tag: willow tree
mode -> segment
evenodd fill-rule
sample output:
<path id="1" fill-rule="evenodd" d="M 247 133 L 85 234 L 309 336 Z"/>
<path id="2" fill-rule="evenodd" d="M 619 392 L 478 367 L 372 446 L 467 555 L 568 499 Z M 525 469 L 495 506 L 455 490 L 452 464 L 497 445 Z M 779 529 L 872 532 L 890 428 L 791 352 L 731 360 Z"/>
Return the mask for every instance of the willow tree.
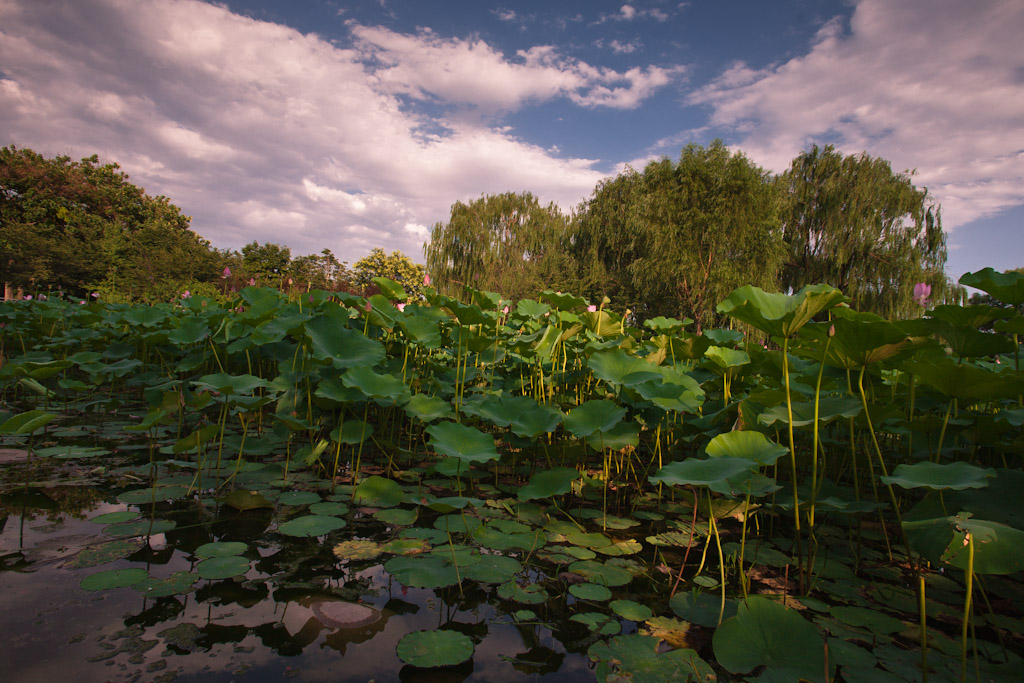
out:
<path id="1" fill-rule="evenodd" d="M 942 300 L 955 289 L 943 274 L 947 254 L 939 206 L 932 201 L 926 190 L 914 187 L 910 175 L 893 172 L 888 161 L 864 154 L 844 156 L 831 146 L 820 149 L 816 146 L 795 158 L 790 169 L 778 178 L 785 198 L 782 213 L 784 238 L 789 252 L 780 281 L 783 289 L 795 291 L 807 284 L 826 283 L 835 286 L 852 299 L 853 307 L 893 318 L 920 310 L 912 296 L 917 281 L 931 284 L 933 299 Z"/>
<path id="2" fill-rule="evenodd" d="M 575 265 L 569 252 L 569 221 L 554 203 L 544 206 L 529 192 L 482 196 L 469 203 L 457 202 L 452 205 L 449 221 L 436 223 L 426 246 L 427 268 L 437 286 L 448 293 L 456 293 L 464 286 L 497 292 L 513 299 L 532 297 L 546 288 L 574 290 L 577 282 Z"/>
<path id="3" fill-rule="evenodd" d="M 574 245 L 581 262 L 588 295 L 607 294 L 618 306 L 631 308 L 641 318 L 661 315 L 694 318 L 698 329 L 720 322 L 714 307 L 739 285 L 752 284 L 774 291 L 784 252 L 780 238 L 776 189 L 770 174 L 739 153 L 733 153 L 718 139 L 709 146 L 687 145 L 676 164 L 665 158 L 649 163 L 642 173 L 629 169 L 615 178 L 602 182 L 580 211 Z"/>

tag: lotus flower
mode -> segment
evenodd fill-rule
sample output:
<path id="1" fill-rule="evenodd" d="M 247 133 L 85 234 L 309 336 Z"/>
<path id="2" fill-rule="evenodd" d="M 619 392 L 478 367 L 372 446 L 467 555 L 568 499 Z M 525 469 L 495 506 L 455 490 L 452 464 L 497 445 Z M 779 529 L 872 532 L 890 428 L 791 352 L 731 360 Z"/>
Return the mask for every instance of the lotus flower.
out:
<path id="1" fill-rule="evenodd" d="M 431 279 L 430 278 L 429 274 L 425 274 L 423 280 L 423 285 L 426 286 L 430 286 Z"/>
<path id="2" fill-rule="evenodd" d="M 98 292 L 94 292 L 90 294 L 93 299 L 98 299 L 100 295 L 99 294 Z"/>
<path id="3" fill-rule="evenodd" d="M 191 297 L 191 294 L 189 290 L 185 290 L 182 295 L 181 298 L 186 299 Z"/>
<path id="4" fill-rule="evenodd" d="M 587 311 L 590 312 L 596 312 L 597 310 L 597 306 L 592 304 L 587 306 Z"/>
<path id="5" fill-rule="evenodd" d="M 931 286 L 926 283 L 920 282 L 915 285 L 914 290 L 913 298 L 916 303 L 924 307 L 928 307 L 930 304 Z"/>
<path id="6" fill-rule="evenodd" d="M 31 295 L 25 295 L 23 299 L 29 301 L 33 299 L 33 296 Z"/>
<path id="7" fill-rule="evenodd" d="M 223 271 L 222 274 L 222 279 L 226 279 L 231 276 L 231 272 L 230 268 L 226 266 Z"/>
<path id="8" fill-rule="evenodd" d="M 250 286 L 255 286 L 256 283 L 255 278 L 251 277 L 249 283 Z"/>
<path id="9" fill-rule="evenodd" d="M 404 311 L 406 304 L 404 303 L 398 303 L 397 305 L 396 303 L 396 307 L 400 312 L 404 312 Z"/>
<path id="10" fill-rule="evenodd" d="M 372 310 L 372 306 L 371 302 L 367 301 L 366 300 L 364 308 L 366 312 L 370 312 Z"/>

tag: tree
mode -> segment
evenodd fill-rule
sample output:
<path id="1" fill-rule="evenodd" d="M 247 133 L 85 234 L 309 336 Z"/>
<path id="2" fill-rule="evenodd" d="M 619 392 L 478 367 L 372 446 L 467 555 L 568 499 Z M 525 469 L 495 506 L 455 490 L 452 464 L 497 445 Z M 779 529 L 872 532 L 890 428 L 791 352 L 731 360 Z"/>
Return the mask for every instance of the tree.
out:
<path id="1" fill-rule="evenodd" d="M 293 280 L 295 285 L 305 289 L 318 289 L 334 291 L 346 289 L 349 285 L 350 276 L 345 263 L 339 262 L 330 249 L 324 248 L 319 255 L 304 255 L 292 259 L 288 269 L 288 274 Z"/>
<path id="2" fill-rule="evenodd" d="M 577 283 L 576 266 L 570 254 L 569 221 L 553 203 L 543 208 L 533 194 L 528 193 L 483 196 L 469 203 L 456 202 L 452 205 L 449 221 L 436 223 L 426 246 L 427 267 L 440 289 L 453 294 L 465 286 L 498 292 L 514 299 L 535 296 L 545 288 L 572 290 Z"/>
<path id="3" fill-rule="evenodd" d="M 914 187 L 910 175 L 893 173 L 888 161 L 865 154 L 844 156 L 830 146 L 820 149 L 816 146 L 795 158 L 790 169 L 778 179 L 784 196 L 783 233 L 789 254 L 779 282 L 784 290 L 794 291 L 807 284 L 826 283 L 835 286 L 852 299 L 853 307 L 889 317 L 914 314 L 913 287 L 918 282 L 930 283 L 934 300 L 940 301 L 956 289 L 945 276 L 946 246 L 939 207 L 929 198 L 927 190 Z"/>
<path id="4" fill-rule="evenodd" d="M 291 260 L 289 247 L 273 243 L 267 243 L 260 245 L 256 240 L 242 247 L 242 263 L 245 274 L 256 280 L 258 284 L 275 286 L 279 285 L 287 270 Z"/>
<path id="5" fill-rule="evenodd" d="M 353 283 L 360 287 L 366 288 L 371 286 L 373 277 L 386 277 L 402 285 L 406 292 L 415 298 L 421 290 L 426 270 L 423 265 L 414 263 L 409 257 L 397 250 L 388 255 L 380 248 L 374 248 L 368 255 L 356 262 L 353 268 Z"/>
<path id="6" fill-rule="evenodd" d="M 49 159 L 31 150 L 12 146 L 0 150 L 0 277 L 6 286 L 30 289 L 60 289 L 80 297 L 95 289 L 123 299 L 154 298 L 157 292 L 175 288 L 174 282 L 215 278 L 209 244 L 189 229 L 190 219 L 164 197 L 151 197 L 130 182 L 117 164 L 100 165 L 96 155 L 75 162 L 65 155 Z"/>
<path id="7" fill-rule="evenodd" d="M 740 153 L 731 153 L 718 139 L 706 148 L 692 144 L 683 149 L 678 164 L 665 158 L 650 163 L 641 174 L 631 169 L 611 180 L 602 182 L 580 211 L 574 247 L 583 269 L 585 289 L 592 298 L 605 294 L 617 304 L 632 309 L 641 319 L 659 315 L 694 318 L 698 331 L 719 321 L 714 307 L 738 286 L 751 283 L 772 291 L 784 252 L 778 228 L 778 200 L 771 176 Z"/>

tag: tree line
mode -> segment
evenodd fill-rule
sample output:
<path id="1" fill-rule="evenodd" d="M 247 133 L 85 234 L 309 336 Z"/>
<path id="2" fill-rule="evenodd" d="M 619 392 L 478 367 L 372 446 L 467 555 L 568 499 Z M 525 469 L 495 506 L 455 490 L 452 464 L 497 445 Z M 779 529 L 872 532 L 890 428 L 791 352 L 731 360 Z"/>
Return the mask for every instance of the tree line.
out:
<path id="1" fill-rule="evenodd" d="M 844 156 L 830 146 L 803 151 L 783 174 L 773 175 L 717 140 L 706 147 L 692 144 L 683 149 L 678 162 L 663 158 L 602 181 L 576 211 L 566 215 L 554 203 L 543 207 L 531 193 L 487 195 L 468 203 L 456 202 L 447 221 L 436 223 L 426 246 L 427 267 L 440 288 L 454 294 L 463 286 L 496 291 L 513 298 L 531 296 L 545 289 L 567 290 L 633 313 L 640 319 L 660 316 L 695 319 L 697 330 L 724 322 L 714 313 L 716 304 L 737 287 L 749 283 L 770 291 L 795 291 L 807 284 L 828 283 L 844 291 L 856 308 L 889 317 L 911 315 L 920 308 L 914 300 L 915 283 L 930 284 L 933 300 L 942 301 L 962 296 L 962 291 L 943 273 L 947 255 L 939 207 L 924 189 L 915 188 L 910 174 L 893 172 L 888 161 L 865 154 Z"/>
<path id="2" fill-rule="evenodd" d="M 29 149 L 11 146 L 0 149 L 0 279 L 4 285 L 4 298 L 54 292 L 89 300 L 158 302 L 172 300 L 185 294 L 223 297 L 251 283 L 294 291 L 323 290 L 364 292 L 373 287 L 372 279 L 380 275 L 404 283 L 408 291 L 418 291 L 426 271 L 398 250 L 388 255 L 379 247 L 350 267 L 325 248 L 319 254 L 292 256 L 287 245 L 252 242 L 239 250 L 218 250 L 190 228 L 191 219 L 164 196 L 152 197 L 130 182 L 117 164 L 101 164 L 96 154 L 76 162 L 66 156 L 47 158 Z"/>
<path id="3" fill-rule="evenodd" d="M 436 223 L 426 246 L 426 267 L 400 253 L 376 249 L 351 267 L 328 250 L 293 258 L 287 245 L 253 242 L 237 250 L 219 250 L 189 228 L 191 219 L 165 197 L 150 197 L 113 164 L 101 165 L 95 155 L 77 162 L 63 155 L 48 159 L 28 149 L 0 148 L 0 275 L 8 298 L 14 292 L 62 291 L 76 297 L 102 296 L 107 301 L 168 301 L 185 293 L 224 296 L 251 283 L 290 290 L 368 291 L 373 277 L 385 275 L 417 293 L 427 271 L 442 292 L 459 295 L 466 287 L 494 291 L 512 299 L 531 297 L 546 289 L 573 292 L 644 319 L 659 316 L 694 319 L 698 330 L 721 323 L 714 306 L 736 287 L 750 283 L 771 291 L 794 291 L 807 284 L 828 283 L 842 290 L 857 308 L 892 318 L 915 313 L 914 284 L 927 283 L 936 302 L 961 297 L 963 292 L 945 276 L 946 248 L 939 207 L 926 191 L 913 186 L 911 174 L 894 172 L 887 161 L 864 154 L 844 156 L 830 146 L 803 151 L 785 172 L 776 176 L 716 140 L 707 146 L 687 145 L 676 162 L 664 157 L 600 182 L 588 199 L 568 214 L 552 203 L 544 207 L 532 194 L 510 192 L 452 204 L 449 220 Z"/>

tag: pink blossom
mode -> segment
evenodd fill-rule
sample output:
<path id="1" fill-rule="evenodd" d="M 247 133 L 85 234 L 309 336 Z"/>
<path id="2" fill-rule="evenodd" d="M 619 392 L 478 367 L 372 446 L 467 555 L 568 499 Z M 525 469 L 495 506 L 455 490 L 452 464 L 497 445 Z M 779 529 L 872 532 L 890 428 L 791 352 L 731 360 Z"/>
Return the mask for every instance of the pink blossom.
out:
<path id="1" fill-rule="evenodd" d="M 181 298 L 186 299 L 191 297 L 191 294 L 189 290 L 185 290 L 182 295 Z"/>
<path id="2" fill-rule="evenodd" d="M 404 311 L 406 304 L 404 303 L 399 303 L 396 305 L 397 309 L 401 312 L 405 312 Z"/>
<path id="3" fill-rule="evenodd" d="M 425 274 L 423 280 L 423 285 L 425 286 L 429 286 L 431 281 L 429 274 Z"/>
<path id="4" fill-rule="evenodd" d="M 251 276 L 249 283 L 250 286 L 255 286 L 256 282 L 254 277 L 253 279 Z"/>
<path id="5" fill-rule="evenodd" d="M 293 280 L 290 276 L 287 281 L 287 283 L 290 287 L 293 283 Z"/>
<path id="6" fill-rule="evenodd" d="M 87 302 L 84 300 L 80 300 L 79 305 L 83 305 Z"/>
<path id="7" fill-rule="evenodd" d="M 596 305 L 591 304 L 593 305 L 588 305 L 587 310 L 589 312 L 594 312 L 598 311 Z"/>
<path id="8" fill-rule="evenodd" d="M 223 271 L 222 274 L 222 279 L 225 279 L 231 276 L 231 272 L 230 268 L 226 266 Z"/>
<path id="9" fill-rule="evenodd" d="M 25 295 L 24 298 L 24 300 L 32 300 L 34 296 L 30 295 Z"/>
<path id="10" fill-rule="evenodd" d="M 509 310 L 509 306 L 506 305 L 503 309 L 503 313 L 504 315 L 508 315 L 510 308 Z"/>
<path id="11" fill-rule="evenodd" d="M 920 282 L 915 285 L 914 289 L 913 298 L 916 303 L 922 306 L 926 307 L 930 305 L 931 286 L 926 283 Z"/>
<path id="12" fill-rule="evenodd" d="M 368 301 L 366 301 L 364 307 L 366 312 L 370 312 L 372 309 L 372 304 Z"/>
<path id="13" fill-rule="evenodd" d="M 91 292 L 91 297 L 95 299 L 98 299 L 100 295 L 99 294 L 98 292 L 93 292 L 92 294 Z"/>

